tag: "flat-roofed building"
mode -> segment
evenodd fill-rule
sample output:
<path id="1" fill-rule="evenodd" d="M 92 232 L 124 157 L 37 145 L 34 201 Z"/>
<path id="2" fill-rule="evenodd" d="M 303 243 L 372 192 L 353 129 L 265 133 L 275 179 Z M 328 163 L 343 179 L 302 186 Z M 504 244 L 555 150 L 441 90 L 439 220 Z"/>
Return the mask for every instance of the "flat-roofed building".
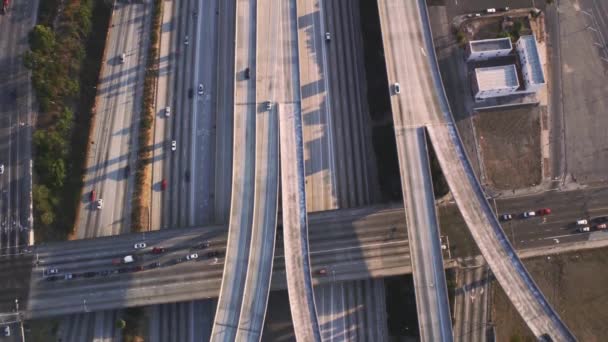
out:
<path id="1" fill-rule="evenodd" d="M 512 64 L 511 65 L 507 65 L 479 68 L 475 68 L 475 82 L 473 82 L 473 86 L 476 100 L 480 101 L 488 98 L 504 96 L 510 95 L 516 92 L 519 87 L 519 83 L 517 75 L 516 65 Z"/>
<path id="2" fill-rule="evenodd" d="M 467 61 L 480 61 L 498 57 L 506 56 L 510 54 L 513 48 L 510 38 L 498 38 L 496 39 L 490 39 L 478 40 L 470 41 L 467 46 Z"/>
<path id="3" fill-rule="evenodd" d="M 527 92 L 534 92 L 538 90 L 546 84 L 536 40 L 534 35 L 526 35 L 520 37 L 516 44 L 516 48 L 521 67 L 521 71 L 526 91 Z"/>

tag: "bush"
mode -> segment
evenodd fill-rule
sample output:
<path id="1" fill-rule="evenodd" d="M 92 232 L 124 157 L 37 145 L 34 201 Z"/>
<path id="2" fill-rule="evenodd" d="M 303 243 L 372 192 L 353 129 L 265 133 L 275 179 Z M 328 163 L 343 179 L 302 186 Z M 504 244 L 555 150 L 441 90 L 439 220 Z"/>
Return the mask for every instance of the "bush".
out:
<path id="1" fill-rule="evenodd" d="M 85 78 L 86 71 L 98 71 L 93 65 L 84 68 L 86 60 L 98 60 L 93 56 L 87 56 L 87 47 L 93 28 L 93 10 L 98 3 L 93 0 L 66 0 L 59 14 L 59 0 L 46 0 L 41 2 L 39 9 L 39 22 L 28 35 L 30 50 L 24 54 L 24 66 L 31 70 L 32 84 L 37 96 L 41 118 L 33 134 L 34 164 L 34 173 L 33 202 L 36 228 L 48 228 L 52 225 L 64 235 L 73 224 L 73 218 L 68 217 L 75 211 L 76 206 L 70 199 L 80 195 L 81 188 L 68 187 L 76 182 L 72 178 L 82 175 L 81 166 L 73 162 L 79 160 L 77 155 L 84 154 L 86 144 L 78 143 L 79 132 L 75 133 L 76 107 L 79 101 L 87 96 L 82 90 L 80 80 Z M 54 229 L 41 229 L 46 232 Z M 42 238 L 52 237 L 45 234 Z"/>
<path id="2" fill-rule="evenodd" d="M 127 327 L 126 321 L 122 319 L 118 319 L 115 324 L 116 328 L 119 329 L 125 329 L 126 325 Z"/>

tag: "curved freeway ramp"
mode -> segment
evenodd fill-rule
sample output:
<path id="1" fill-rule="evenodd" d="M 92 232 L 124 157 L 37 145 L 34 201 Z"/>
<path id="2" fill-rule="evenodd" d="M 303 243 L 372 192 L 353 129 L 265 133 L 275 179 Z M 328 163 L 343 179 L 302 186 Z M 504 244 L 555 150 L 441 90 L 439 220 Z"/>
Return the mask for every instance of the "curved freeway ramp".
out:
<path id="1" fill-rule="evenodd" d="M 224 268 L 218 303 L 211 335 L 211 341 L 231 341 L 235 339 L 247 271 L 251 236 L 251 228 L 254 210 L 255 188 L 256 117 L 255 92 L 255 83 L 240 79 L 238 71 L 246 67 L 255 68 L 255 18 L 248 13 L 255 0 L 238 0 L 236 7 L 237 20 L 236 24 L 234 110 L 233 165 L 232 194 L 229 221 L 229 229 Z"/>
<path id="2" fill-rule="evenodd" d="M 278 206 L 279 146 L 278 136 L 279 132 L 277 114 L 280 109 L 278 103 L 282 102 L 280 95 L 281 89 L 278 81 L 283 54 L 279 47 L 283 37 L 279 21 L 272 19 L 278 17 L 282 2 L 281 0 L 258 0 L 256 11 L 256 18 L 268 18 L 268 20 L 256 20 L 260 24 L 257 29 L 257 52 L 255 76 L 258 110 L 256 117 L 256 171 L 254 213 L 249 261 L 236 340 L 258 342 L 261 338 L 270 289 L 274 253 Z M 269 111 L 265 105 L 264 101 L 276 102 Z"/>
<path id="3" fill-rule="evenodd" d="M 301 103 L 297 28 L 297 9 L 296 0 L 280 1 L 280 15 L 278 19 L 281 23 L 281 30 L 285 33 L 282 49 L 283 54 L 280 87 L 284 91 L 279 115 L 281 170 L 282 198 L 282 211 L 285 257 L 285 264 L 288 293 L 294 330 L 297 340 L 309 342 L 321 341 L 321 337 L 315 304 L 311 273 L 311 268 L 308 238 L 308 227 L 306 207 L 305 176 L 303 144 Z"/>
<path id="4" fill-rule="evenodd" d="M 484 193 L 473 171 L 458 134 L 443 87 L 435 54 L 425 1 L 378 0 L 378 5 L 382 25 L 388 72 L 390 84 L 401 81 L 402 91 L 409 95 L 409 103 L 397 108 L 405 115 L 409 115 L 410 121 L 400 128 L 395 121 L 395 130 L 418 125 L 425 126 L 454 198 L 473 237 L 496 277 L 517 310 L 535 335 L 540 338 L 550 337 L 554 341 L 575 341 L 574 337 L 547 301 L 524 267 L 505 235 L 485 197 Z M 403 28 L 397 33 L 391 31 L 390 21 L 399 22 Z M 418 104 L 419 108 L 414 112 L 407 105 Z"/>

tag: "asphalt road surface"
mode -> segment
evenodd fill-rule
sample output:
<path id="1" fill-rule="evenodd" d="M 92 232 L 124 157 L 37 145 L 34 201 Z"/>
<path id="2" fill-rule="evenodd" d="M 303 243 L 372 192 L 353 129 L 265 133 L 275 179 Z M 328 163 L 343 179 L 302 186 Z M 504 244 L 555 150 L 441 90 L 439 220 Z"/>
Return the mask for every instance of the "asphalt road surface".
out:
<path id="1" fill-rule="evenodd" d="M 15 258 L 3 258 L 0 266 L 3 273 L 21 272 L 22 276 L 3 279 L 1 296 L 2 312 L 13 311 L 15 298 L 19 298 L 24 308 L 30 305 L 27 299 L 29 290 L 33 300 L 42 303 L 56 287 L 65 288 L 62 294 L 77 301 L 77 311 L 82 309 L 82 296 L 98 288 L 103 293 L 118 296 L 114 302 L 108 301 L 114 308 L 141 300 L 141 304 L 149 304 L 149 299 L 136 295 L 138 287 L 148 287 L 144 292 L 187 281 L 184 287 L 195 286 L 197 293 L 171 292 L 176 301 L 190 300 L 192 296 L 217 296 L 222 272 L 222 254 L 225 248 L 226 231 L 224 227 L 211 228 L 189 228 L 181 230 L 164 230 L 157 232 L 132 234 L 35 246 L 35 253 Z M 311 216 L 310 242 L 313 267 L 312 271 L 317 281 L 322 283 L 407 273 L 411 271 L 407 257 L 408 250 L 402 208 L 391 208 L 374 207 L 324 212 Z M 556 231 L 540 229 L 546 226 L 543 221 L 551 222 L 555 229 L 565 228 L 579 240 L 606 239 L 608 232 L 575 233 L 572 224 L 579 216 L 583 207 L 592 214 L 591 219 L 608 216 L 608 208 L 604 205 L 608 189 L 564 193 L 551 192 L 543 196 L 533 196 L 510 202 L 497 202 L 497 208 L 508 208 L 511 213 L 520 213 L 531 208 L 550 207 L 554 210 L 551 215 L 527 220 L 515 219 L 509 222 L 517 236 L 535 232 L 527 237 L 532 243 L 526 246 L 550 246 L 555 244 L 553 236 Z M 134 252 L 134 243 L 146 240 L 148 253 L 153 245 L 159 245 L 164 247 L 181 246 L 160 256 L 145 253 L 143 265 L 151 264 L 158 258 L 169 263 L 166 269 L 139 271 L 122 274 L 70 280 L 47 281 L 42 279 L 43 269 L 50 268 L 54 265 L 64 274 L 117 269 L 121 267 L 111 265 L 111 259 Z M 217 265 L 207 258 L 206 249 L 201 252 L 201 260 L 193 263 L 183 262 L 175 266 L 170 264 L 190 252 L 190 247 L 206 241 L 210 242 L 209 250 L 220 252 Z M 273 288 L 285 287 L 283 250 L 279 244 L 275 255 Z M 462 219 L 449 219 L 456 214 L 440 210 L 439 222 L 467 231 Z M 127 301 L 120 289 L 129 289 L 133 299 Z M 578 207 L 567 208 L 571 198 L 577 199 Z M 41 261 L 32 273 L 36 253 Z M 331 277 L 317 275 L 323 268 Z M 173 301 L 169 297 L 155 299 Z M 550 202 L 557 198 L 561 204 Z M 454 245 L 454 239 L 450 238 L 450 246 Z M 43 315 L 53 314 L 53 307 L 49 312 Z"/>
<path id="2" fill-rule="evenodd" d="M 470 264 L 465 265 L 458 270 L 456 284 L 454 304 L 454 340 L 465 342 L 485 342 L 492 325 L 488 323 L 488 302 L 491 279 L 491 274 L 487 266 L 481 257 L 476 261 Z"/>
<path id="3" fill-rule="evenodd" d="M 11 4 L 7 13 L 0 15 L 0 138 L 0 223 L 0 254 L 11 253 L 11 247 L 30 244 L 31 214 L 31 160 L 32 128 L 35 120 L 32 103 L 33 99 L 30 78 L 30 73 L 23 65 L 22 55 L 28 49 L 27 36 L 35 23 L 38 5 L 38 1 L 19 1 Z"/>
<path id="4" fill-rule="evenodd" d="M 151 5 L 143 2 L 124 3 L 116 2 L 111 18 L 97 92 L 95 115 L 92 122 L 93 128 L 87 159 L 83 191 L 76 221 L 75 238 L 87 238 L 125 233 L 130 230 L 131 203 L 138 136 L 138 121 L 141 110 L 141 102 L 149 36 L 151 14 Z M 79 315 L 67 317 L 63 322 L 60 331 L 61 338 L 65 341 L 80 341 L 83 336 L 89 336 L 93 339 L 103 339 L 116 333 L 113 325 L 103 324 L 117 316 L 117 312 L 107 311 L 88 315 Z M 99 209 L 97 200 L 104 200 Z M 80 332 L 88 332 L 81 336 Z"/>
<path id="5" fill-rule="evenodd" d="M 403 2 L 387 0 L 378 2 L 387 67 L 388 91 L 390 95 L 395 131 L 406 220 L 411 244 L 419 330 L 422 339 L 430 341 L 448 341 L 452 339 L 452 330 L 442 256 L 431 176 L 427 156 L 426 138 L 424 126 L 438 122 L 431 115 L 436 108 L 435 91 L 432 84 L 432 75 L 428 70 L 427 49 L 425 45 L 419 10 L 415 2 Z"/>

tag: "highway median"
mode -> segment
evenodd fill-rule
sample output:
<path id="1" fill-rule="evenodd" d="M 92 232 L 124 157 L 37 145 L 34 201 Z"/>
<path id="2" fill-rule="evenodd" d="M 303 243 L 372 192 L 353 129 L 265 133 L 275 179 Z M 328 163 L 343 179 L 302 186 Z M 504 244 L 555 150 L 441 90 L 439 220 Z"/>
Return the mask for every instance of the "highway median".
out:
<path id="1" fill-rule="evenodd" d="M 155 0 L 153 4 L 153 13 L 152 26 L 147 56 L 143 96 L 142 110 L 139 129 L 134 191 L 132 199 L 131 226 L 131 232 L 138 232 L 147 229 L 149 226 L 150 192 L 152 179 L 151 176 L 151 158 L 152 146 L 150 145 L 152 137 L 152 129 L 154 121 L 154 108 L 158 67 L 159 40 L 162 14 L 162 0 Z"/>

